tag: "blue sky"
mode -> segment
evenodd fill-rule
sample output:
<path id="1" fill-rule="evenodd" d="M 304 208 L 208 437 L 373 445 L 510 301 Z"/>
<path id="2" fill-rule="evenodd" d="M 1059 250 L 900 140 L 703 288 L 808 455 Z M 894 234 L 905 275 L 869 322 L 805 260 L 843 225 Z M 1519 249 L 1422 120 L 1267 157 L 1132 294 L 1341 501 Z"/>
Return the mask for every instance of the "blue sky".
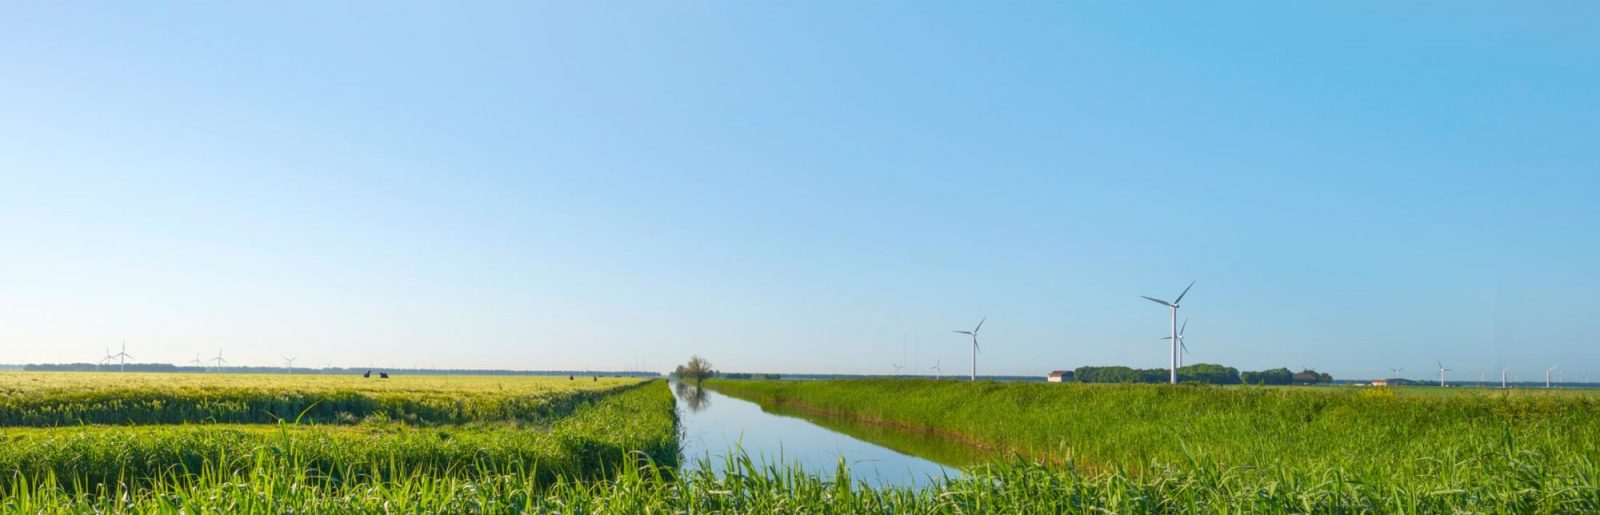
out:
<path id="1" fill-rule="evenodd" d="M 1342 376 L 1378 376 L 1392 366 L 1425 378 L 1439 359 L 1463 378 L 1511 365 L 1525 379 L 1558 362 L 1569 380 L 1600 373 L 1595 264 L 1600 261 L 1600 46 L 1595 3 L 1245 3 L 1163 6 L 1110 3 L 802 2 L 403 4 L 305 2 L 209 5 L 18 3 L 0 7 L 0 268 L 0 363 L 85 361 L 125 339 L 139 361 L 181 362 L 222 349 L 237 364 L 269 364 L 288 354 L 307 364 L 520 368 L 667 368 L 697 352 L 730 371 L 887 373 L 893 361 L 966 369 L 965 329 L 987 314 L 980 373 L 1031 374 L 1086 365 L 1165 366 L 1166 311 L 1137 296 L 1169 296 L 1198 280 L 1185 305 L 1192 362 L 1219 362 L 1247 369 L 1312 366 Z"/>

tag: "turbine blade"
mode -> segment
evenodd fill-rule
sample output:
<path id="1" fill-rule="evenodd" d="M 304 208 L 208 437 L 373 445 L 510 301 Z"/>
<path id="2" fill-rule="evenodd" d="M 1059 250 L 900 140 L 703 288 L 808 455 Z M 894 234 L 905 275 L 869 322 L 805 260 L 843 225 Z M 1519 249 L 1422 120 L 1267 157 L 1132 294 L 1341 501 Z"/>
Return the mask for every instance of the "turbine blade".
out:
<path id="1" fill-rule="evenodd" d="M 973 331 L 974 335 L 975 334 L 981 329 L 981 327 L 986 320 L 986 316 L 984 316 L 980 321 L 980 322 L 977 326 Z"/>
<path id="2" fill-rule="evenodd" d="M 1186 318 L 1184 322 L 1178 331 L 1178 335 L 1181 337 L 1184 333 L 1188 321 Z"/>
<path id="3" fill-rule="evenodd" d="M 1141 297 L 1165 306 L 1173 307 L 1173 304 L 1166 301 L 1146 296 L 1141 296 Z"/>
<path id="4" fill-rule="evenodd" d="M 973 335 L 974 333 L 970 331 L 955 330 L 954 333 L 958 333 L 962 334 Z"/>
<path id="5" fill-rule="evenodd" d="M 1180 304 L 1183 298 L 1192 287 L 1195 284 L 1193 280 L 1189 286 L 1185 288 L 1185 290 L 1171 303 L 1175 305 Z"/>

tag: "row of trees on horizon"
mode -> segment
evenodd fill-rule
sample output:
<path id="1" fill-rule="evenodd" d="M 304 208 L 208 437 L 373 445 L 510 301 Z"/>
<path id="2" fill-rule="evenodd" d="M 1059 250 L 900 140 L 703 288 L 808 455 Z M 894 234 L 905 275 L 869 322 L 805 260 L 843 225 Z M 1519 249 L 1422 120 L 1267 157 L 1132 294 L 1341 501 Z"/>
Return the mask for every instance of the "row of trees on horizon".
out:
<path id="1" fill-rule="evenodd" d="M 1310 369 L 1294 372 L 1286 368 L 1281 368 L 1259 371 L 1240 371 L 1233 367 L 1211 364 L 1197 364 L 1180 367 L 1177 372 L 1179 382 L 1223 385 L 1238 384 L 1267 385 L 1314 384 L 1330 383 L 1334 380 L 1331 375 Z M 1090 383 L 1169 383 L 1169 369 L 1138 369 L 1122 366 L 1109 366 L 1101 367 L 1085 366 L 1070 371 L 1070 376 L 1063 377 L 1062 381 Z"/>

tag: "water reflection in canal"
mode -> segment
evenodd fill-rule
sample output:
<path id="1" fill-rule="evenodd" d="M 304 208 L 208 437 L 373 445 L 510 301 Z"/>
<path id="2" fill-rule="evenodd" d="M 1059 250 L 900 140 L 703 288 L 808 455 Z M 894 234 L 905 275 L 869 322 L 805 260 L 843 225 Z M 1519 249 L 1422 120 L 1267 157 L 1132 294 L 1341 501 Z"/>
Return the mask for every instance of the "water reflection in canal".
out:
<path id="1" fill-rule="evenodd" d="M 820 425 L 797 416 L 768 412 L 757 404 L 681 383 L 674 383 L 673 388 L 678 400 L 686 469 L 698 469 L 703 458 L 709 457 L 713 468 L 721 469 L 725 456 L 740 449 L 758 464 L 798 465 L 807 471 L 826 478 L 834 476 L 842 457 L 853 479 L 875 485 L 923 486 L 935 478 L 960 476 L 960 471 L 953 467 L 969 463 L 973 458 L 970 449 L 934 438 L 901 433 L 890 430 L 819 419 Z M 918 455 L 942 461 L 943 465 Z"/>

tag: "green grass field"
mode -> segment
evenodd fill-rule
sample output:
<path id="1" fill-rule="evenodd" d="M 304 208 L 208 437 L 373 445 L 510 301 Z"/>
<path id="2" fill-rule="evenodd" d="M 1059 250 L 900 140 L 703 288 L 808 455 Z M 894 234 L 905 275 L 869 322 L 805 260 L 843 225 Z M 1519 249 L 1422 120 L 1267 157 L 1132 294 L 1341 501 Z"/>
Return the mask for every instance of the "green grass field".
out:
<path id="1" fill-rule="evenodd" d="M 1461 497 L 1453 507 L 1578 506 L 1594 512 L 1600 504 L 1600 395 L 1532 391 L 1452 390 L 1446 393 L 1366 388 L 1286 388 L 1008 383 L 902 380 L 808 381 L 710 381 L 707 387 L 779 409 L 890 427 L 906 433 L 964 442 L 994 459 L 1015 455 L 1081 472 L 1089 477 L 1127 477 L 1158 481 L 1176 474 L 1229 478 L 1243 488 L 1323 489 L 1328 501 L 1347 496 L 1357 506 L 1375 506 L 1424 494 Z"/>
<path id="2" fill-rule="evenodd" d="M 311 483 L 349 488 L 443 480 L 474 481 L 515 475 L 536 486 L 568 480 L 604 478 L 647 461 L 674 467 L 679 459 L 673 398 L 660 381 L 644 382 L 635 379 L 569 380 L 564 377 L 400 377 L 386 380 L 320 376 L 52 373 L 0 373 L 0 489 L 7 499 L 56 494 L 55 505 L 169 497 L 177 490 L 201 485 L 297 478 Z"/>

